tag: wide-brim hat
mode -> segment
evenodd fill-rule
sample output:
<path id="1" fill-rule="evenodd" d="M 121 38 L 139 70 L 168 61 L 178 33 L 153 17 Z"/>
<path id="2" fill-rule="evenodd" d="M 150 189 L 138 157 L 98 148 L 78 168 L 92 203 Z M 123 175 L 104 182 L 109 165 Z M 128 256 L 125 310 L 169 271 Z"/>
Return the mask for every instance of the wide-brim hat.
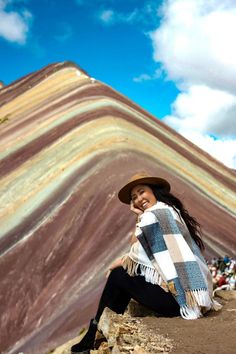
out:
<path id="1" fill-rule="evenodd" d="M 126 204 L 130 204 L 131 198 L 131 192 L 133 188 L 137 185 L 142 184 L 147 184 L 156 185 L 165 190 L 168 192 L 170 191 L 171 187 L 168 181 L 160 177 L 153 177 L 149 175 L 145 172 L 140 172 L 131 177 L 130 181 L 123 187 L 122 187 L 118 193 L 118 197 L 120 201 Z"/>

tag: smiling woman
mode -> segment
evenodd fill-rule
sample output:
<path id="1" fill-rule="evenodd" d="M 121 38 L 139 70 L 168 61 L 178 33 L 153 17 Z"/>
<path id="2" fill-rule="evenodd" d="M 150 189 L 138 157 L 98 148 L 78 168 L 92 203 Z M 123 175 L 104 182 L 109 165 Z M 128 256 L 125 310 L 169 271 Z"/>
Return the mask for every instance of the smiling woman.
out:
<path id="1" fill-rule="evenodd" d="M 212 309 L 219 310 L 222 306 L 213 300 L 212 289 L 212 280 L 210 272 L 201 252 L 205 248 L 199 234 L 199 224 L 184 208 L 182 202 L 171 193 L 169 182 L 159 177 L 152 177 L 145 173 L 138 173 L 117 193 L 120 201 L 126 204 L 130 204 L 130 209 L 137 217 L 136 229 L 131 242 L 130 252 L 114 262 L 109 269 L 107 282 L 103 291 L 95 318 L 91 320 L 88 331 L 82 341 L 71 348 L 72 353 L 79 353 L 93 348 L 98 322 L 106 306 L 119 314 L 123 314 L 132 298 L 161 315 L 167 317 L 180 316 L 185 319 L 196 319 L 203 316 L 203 314 Z"/>
<path id="2" fill-rule="evenodd" d="M 132 189 L 131 198 L 132 205 L 138 209 L 142 212 L 152 206 L 157 202 L 156 198 L 152 191 L 151 187 L 150 187 L 147 185 L 138 185 Z M 137 213 L 140 214 L 140 213 L 141 212 Z"/>

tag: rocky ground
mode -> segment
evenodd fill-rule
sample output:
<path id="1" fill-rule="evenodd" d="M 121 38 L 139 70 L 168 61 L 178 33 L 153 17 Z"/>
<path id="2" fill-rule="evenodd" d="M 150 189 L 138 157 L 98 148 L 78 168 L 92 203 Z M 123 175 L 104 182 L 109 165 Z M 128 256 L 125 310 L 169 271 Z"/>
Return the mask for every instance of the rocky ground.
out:
<path id="1" fill-rule="evenodd" d="M 180 318 L 170 318 L 158 317 L 147 311 L 135 303 L 131 304 L 128 311 L 123 316 L 115 314 L 107 308 L 104 313 L 99 324 L 105 338 L 98 350 L 91 351 L 90 354 L 118 354 L 122 353 L 133 354 L 164 353 L 187 354 L 232 354 L 236 352 L 236 338 L 235 334 L 236 322 L 236 292 L 231 292 L 221 291 L 219 300 L 224 306 L 220 312 L 212 312 L 203 318 L 193 321 L 187 321 Z M 54 354 L 70 354 L 70 346 L 79 341 L 79 337 L 50 352 Z"/>

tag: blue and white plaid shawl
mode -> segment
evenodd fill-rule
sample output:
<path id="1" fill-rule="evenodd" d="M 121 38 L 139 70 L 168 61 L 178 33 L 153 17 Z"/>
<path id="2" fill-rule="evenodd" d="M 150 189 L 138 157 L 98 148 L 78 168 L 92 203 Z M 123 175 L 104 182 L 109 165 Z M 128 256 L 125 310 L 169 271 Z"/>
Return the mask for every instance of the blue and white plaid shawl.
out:
<path id="1" fill-rule="evenodd" d="M 162 286 L 166 291 L 170 291 L 180 306 L 180 313 L 183 318 L 188 319 L 195 319 L 201 317 L 203 312 L 213 309 L 218 310 L 222 306 L 212 299 L 212 278 L 207 265 L 198 247 L 192 238 L 183 220 L 173 208 L 161 202 L 157 202 L 154 206 L 146 210 L 141 216 L 141 220 L 138 226 L 138 231 L 136 234 L 138 241 L 131 248 L 130 253 L 125 256 L 123 262 L 123 266 L 130 275 L 137 275 L 139 270 L 146 280 Z"/>

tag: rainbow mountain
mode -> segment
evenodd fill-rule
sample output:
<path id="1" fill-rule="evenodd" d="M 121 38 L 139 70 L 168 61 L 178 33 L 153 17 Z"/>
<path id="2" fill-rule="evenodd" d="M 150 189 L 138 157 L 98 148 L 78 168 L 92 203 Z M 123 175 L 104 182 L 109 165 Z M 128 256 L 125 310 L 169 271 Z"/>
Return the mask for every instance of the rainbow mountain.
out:
<path id="1" fill-rule="evenodd" d="M 91 77 L 78 66 L 68 61 L 50 65 L 26 76 L 0 89 L 0 219 L 1 223 L 0 238 L 0 327 L 0 353 L 43 353 L 74 336 L 96 310 L 98 299 L 104 285 L 106 269 L 113 259 L 128 251 L 130 238 L 135 225 L 135 218 L 127 206 L 120 203 L 117 198 L 117 192 L 132 175 L 140 171 L 146 171 L 153 175 L 166 178 L 171 184 L 173 193 L 181 199 L 188 210 L 202 225 L 203 239 L 206 245 L 206 256 L 230 254 L 235 256 L 236 246 L 235 232 L 236 228 L 236 175 L 234 170 L 229 169 L 127 98 L 107 85 Z"/>

